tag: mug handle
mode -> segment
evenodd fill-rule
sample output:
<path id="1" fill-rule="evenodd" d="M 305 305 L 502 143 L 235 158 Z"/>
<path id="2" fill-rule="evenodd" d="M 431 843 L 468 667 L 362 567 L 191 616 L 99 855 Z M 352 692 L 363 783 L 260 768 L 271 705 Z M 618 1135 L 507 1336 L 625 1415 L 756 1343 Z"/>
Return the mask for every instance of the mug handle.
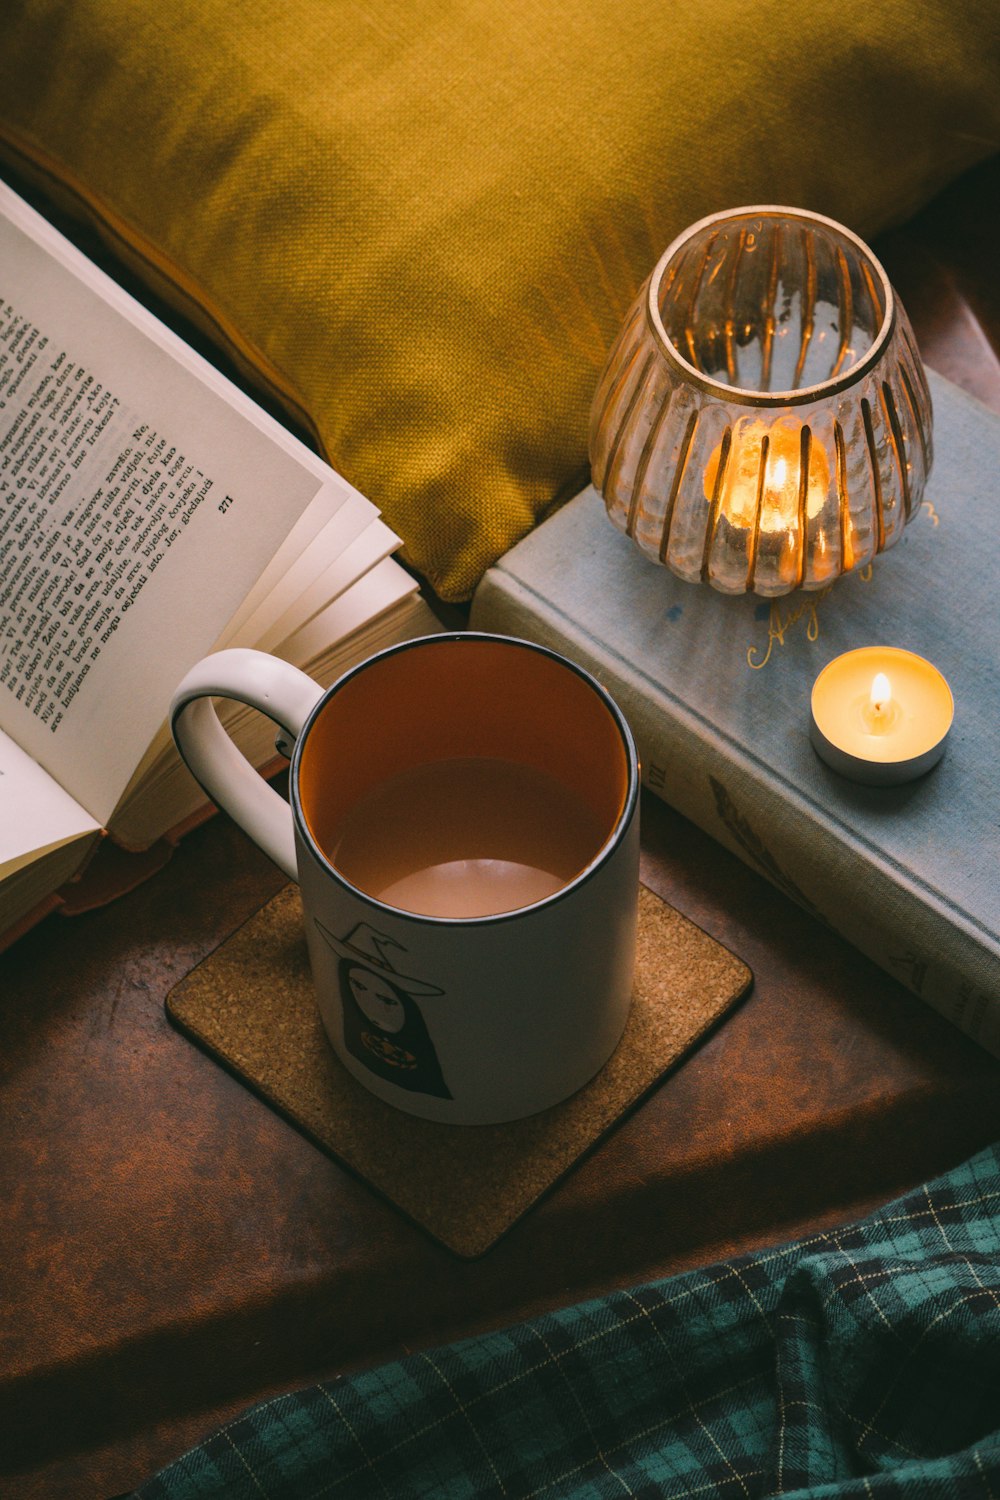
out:
<path id="1" fill-rule="evenodd" d="M 176 690 L 170 712 L 172 732 L 180 754 L 198 782 L 216 804 L 226 811 L 290 879 L 298 879 L 291 808 L 249 764 L 224 730 L 210 701 L 212 697 L 225 697 L 245 703 L 273 719 L 285 733 L 276 742 L 282 753 L 290 755 L 294 742 L 324 690 L 300 670 L 278 658 L 252 649 L 232 648 L 206 657 L 188 672 Z"/>

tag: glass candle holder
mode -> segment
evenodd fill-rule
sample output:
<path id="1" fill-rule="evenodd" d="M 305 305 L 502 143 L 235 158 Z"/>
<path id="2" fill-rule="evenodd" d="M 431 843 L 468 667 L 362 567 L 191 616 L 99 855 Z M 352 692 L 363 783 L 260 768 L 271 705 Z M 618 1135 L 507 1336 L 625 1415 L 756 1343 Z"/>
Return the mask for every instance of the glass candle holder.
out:
<path id="1" fill-rule="evenodd" d="M 817 590 L 892 545 L 918 510 L 932 461 L 932 411 L 929 390 L 908 319 L 881 266 L 868 247 L 846 228 L 823 216 L 785 207 L 755 206 L 713 215 L 691 226 L 670 245 L 639 292 L 607 360 L 593 403 L 590 428 L 591 475 L 612 520 L 648 555 L 687 581 L 706 583 L 723 592 L 779 596 L 797 588 Z"/>

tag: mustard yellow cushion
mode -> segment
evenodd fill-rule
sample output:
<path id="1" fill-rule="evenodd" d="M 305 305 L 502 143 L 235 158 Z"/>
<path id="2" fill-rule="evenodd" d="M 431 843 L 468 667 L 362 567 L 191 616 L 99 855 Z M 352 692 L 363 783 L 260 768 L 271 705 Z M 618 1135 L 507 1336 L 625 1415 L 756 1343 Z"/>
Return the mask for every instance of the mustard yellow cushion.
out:
<path id="1" fill-rule="evenodd" d="M 1000 8 L 995 0 L 625 0 L 367 0 L 362 6 L 326 0 L 18 0 L 5 10 L 0 58 L 0 152 L 59 201 L 92 218 L 126 261 L 217 338 L 251 375 L 309 423 L 330 461 L 382 508 L 412 563 L 444 598 L 466 598 L 488 563 L 586 480 L 586 417 L 604 355 L 636 288 L 669 240 L 687 223 L 713 210 L 764 200 L 812 207 L 868 235 L 906 216 L 958 171 L 1000 147 Z"/>

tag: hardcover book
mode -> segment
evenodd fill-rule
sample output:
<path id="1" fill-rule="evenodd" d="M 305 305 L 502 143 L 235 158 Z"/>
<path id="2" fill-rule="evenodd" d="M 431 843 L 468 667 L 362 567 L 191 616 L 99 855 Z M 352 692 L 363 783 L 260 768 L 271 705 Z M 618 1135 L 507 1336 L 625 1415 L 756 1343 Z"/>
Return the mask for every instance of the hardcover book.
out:
<path id="1" fill-rule="evenodd" d="M 1000 1055 L 1000 778 L 997 745 L 1000 717 L 1000 634 L 997 623 L 1000 558 L 996 543 L 996 476 L 1000 471 L 1000 418 L 933 373 L 935 459 L 925 502 L 894 548 L 823 590 L 766 601 L 752 595 L 729 597 L 682 581 L 644 557 L 608 520 L 599 494 L 587 489 L 505 555 L 481 582 L 472 608 L 472 627 L 526 636 L 561 651 L 591 671 L 618 700 L 637 737 L 645 784 L 838 932 L 995 1054 Z M 820 762 L 809 741 L 810 692 L 819 670 L 840 653 L 869 644 L 900 646 L 932 660 L 948 679 L 955 699 L 955 719 L 944 759 L 924 777 L 905 786 L 872 788 L 851 783 Z"/>
<path id="2" fill-rule="evenodd" d="M 398 542 L 373 505 L 115 284 L 10 190 L 0 184 L 0 948 L 82 867 L 104 829 L 129 848 L 143 848 L 196 812 L 205 799 L 172 746 L 164 721 L 172 691 L 189 667 L 215 647 L 250 644 L 278 654 L 325 683 L 381 645 L 438 628 L 414 581 L 390 556 Z M 233 736 L 254 764 L 274 761 L 274 728 L 234 703 L 226 706 Z"/>

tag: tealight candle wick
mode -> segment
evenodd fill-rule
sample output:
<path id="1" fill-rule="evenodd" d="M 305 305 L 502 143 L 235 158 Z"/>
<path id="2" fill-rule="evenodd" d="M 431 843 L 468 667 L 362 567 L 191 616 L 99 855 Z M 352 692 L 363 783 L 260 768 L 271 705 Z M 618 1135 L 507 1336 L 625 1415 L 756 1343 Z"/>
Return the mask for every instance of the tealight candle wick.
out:
<path id="1" fill-rule="evenodd" d="M 871 702 L 876 712 L 880 712 L 891 700 L 891 684 L 886 674 L 879 672 L 874 676 L 870 696 Z"/>
<path id="2" fill-rule="evenodd" d="M 897 707 L 892 697 L 891 682 L 884 672 L 877 672 L 872 682 L 868 700 L 862 704 L 862 717 L 866 730 L 873 734 L 885 734 L 894 726 L 897 715 Z"/>

